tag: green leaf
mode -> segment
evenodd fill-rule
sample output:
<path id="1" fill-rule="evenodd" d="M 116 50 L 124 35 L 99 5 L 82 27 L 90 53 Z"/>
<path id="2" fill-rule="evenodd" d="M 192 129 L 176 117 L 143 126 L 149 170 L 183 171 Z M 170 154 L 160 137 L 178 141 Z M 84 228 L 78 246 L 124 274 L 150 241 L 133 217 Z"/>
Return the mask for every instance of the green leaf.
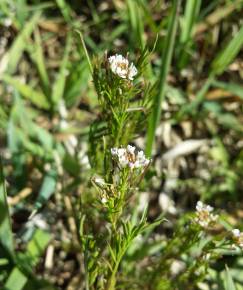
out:
<path id="1" fill-rule="evenodd" d="M 23 289 L 27 281 L 27 278 L 16 266 L 11 272 L 6 283 L 4 287 L 4 290 L 19 290 Z"/>
<path id="2" fill-rule="evenodd" d="M 50 84 L 48 75 L 46 69 L 44 57 L 41 40 L 40 34 L 39 30 L 36 30 L 34 34 L 35 36 L 35 42 L 33 54 L 31 54 L 33 60 L 36 65 L 37 69 L 41 79 L 42 87 L 43 85 L 43 90 L 48 97 L 49 94 Z"/>
<path id="3" fill-rule="evenodd" d="M 215 74 L 221 74 L 235 58 L 241 49 L 243 44 L 243 25 L 238 32 L 233 37 L 227 45 L 218 55 L 215 59 L 212 64 L 212 73 Z"/>
<path id="4" fill-rule="evenodd" d="M 5 179 L 4 181 L 2 162 L 0 156 L 0 242 L 10 255 L 14 256 L 14 247 L 12 233 L 11 224 L 8 206 L 7 201 L 7 195 L 5 185 Z"/>
<path id="5" fill-rule="evenodd" d="M 158 85 L 158 91 L 154 98 L 153 105 L 153 109 L 150 116 L 147 136 L 146 153 L 149 156 L 151 156 L 152 149 L 155 137 L 155 133 L 157 125 L 159 122 L 161 114 L 161 104 L 165 95 L 165 90 L 166 80 L 169 70 L 172 58 L 172 54 L 174 49 L 174 45 L 176 33 L 178 16 L 180 4 L 181 0 L 174 0 L 173 2 L 169 25 L 166 38 L 161 64 L 159 80 Z"/>
<path id="6" fill-rule="evenodd" d="M 5 74 L 5 75 L 2 76 L 3 81 L 4 81 L 8 84 L 13 86 L 21 95 L 32 102 L 33 104 L 42 109 L 49 109 L 50 107 L 50 105 L 46 97 L 43 93 L 39 92 L 38 92 L 29 86 L 30 85 L 23 84 L 18 80 L 17 79 Z"/>
<path id="7" fill-rule="evenodd" d="M 111 246 L 109 245 L 111 244 L 108 244 L 108 248 L 114 263 L 118 262 L 117 261 L 117 258 L 115 253 L 114 252 Z"/>
<path id="8" fill-rule="evenodd" d="M 233 281 L 231 274 L 227 266 L 226 267 L 226 273 L 225 286 L 225 290 L 236 290 L 236 288 Z"/>
<path id="9" fill-rule="evenodd" d="M 31 258 L 30 262 L 33 266 L 37 264 L 39 260 L 40 257 L 42 256 L 45 249 L 51 239 L 51 237 L 50 233 L 47 232 L 39 229 L 38 228 L 35 232 L 33 237 L 29 243 L 28 242 L 26 254 Z"/>
<path id="10" fill-rule="evenodd" d="M 35 267 L 38 263 L 40 258 L 43 254 L 47 246 L 51 239 L 51 234 L 47 232 L 40 229 L 36 229 L 32 238 L 29 242 L 28 244 L 25 252 L 21 252 L 17 253 L 17 257 L 16 258 L 17 264 L 21 266 L 24 270 L 30 273 L 33 273 L 33 267 Z"/>
<path id="11" fill-rule="evenodd" d="M 11 74 L 15 72 L 16 69 L 23 52 L 28 44 L 28 38 L 29 38 L 39 19 L 42 13 L 38 12 L 30 19 L 30 21 L 25 24 L 23 29 L 19 34 L 12 45 L 9 51 L 8 58 L 9 59 L 7 72 Z"/>
<path id="12" fill-rule="evenodd" d="M 52 96 L 52 101 L 54 105 L 57 105 L 59 102 L 63 97 L 63 95 L 65 87 L 67 73 L 68 59 L 69 54 L 71 47 L 71 34 L 68 34 L 66 42 L 66 45 L 64 53 L 63 58 L 58 75 L 57 75 L 54 85 L 53 83 Z"/>
<path id="13" fill-rule="evenodd" d="M 199 12 L 201 4 L 201 0 L 188 0 L 187 2 L 186 0 L 185 12 L 183 17 L 181 27 L 182 25 L 180 41 L 183 43 L 183 44 L 189 41 L 192 35 L 193 31 L 194 25 L 197 19 L 197 16 Z"/>
<path id="14" fill-rule="evenodd" d="M 185 6 L 185 11 L 181 21 L 181 29 L 180 46 L 177 55 L 178 62 L 178 66 L 180 69 L 186 66 L 187 62 L 190 57 L 190 51 L 192 44 L 192 39 L 194 27 L 197 20 L 201 4 L 201 0 L 187 0 Z"/>
<path id="15" fill-rule="evenodd" d="M 56 0 L 56 2 L 64 18 L 67 23 L 71 23 L 72 19 L 71 13 L 72 13 L 70 6 L 69 7 L 65 0 Z"/>
<path id="16" fill-rule="evenodd" d="M 69 107 L 79 103 L 80 100 L 83 94 L 87 89 L 88 83 L 89 85 L 89 80 L 90 76 L 88 63 L 85 61 L 81 61 L 77 63 L 72 63 L 71 66 L 69 75 L 66 81 L 64 96 L 66 106 Z"/>
<path id="17" fill-rule="evenodd" d="M 144 48 L 145 43 L 144 38 L 144 21 L 142 13 L 142 10 L 140 6 L 139 1 L 130 0 L 126 0 L 126 1 L 128 12 L 129 19 L 131 27 L 131 37 L 134 42 L 135 40 L 136 45 L 140 44 L 139 45 L 139 47 Z"/>
<path id="18" fill-rule="evenodd" d="M 44 205 L 55 191 L 56 187 L 57 176 L 57 172 L 53 169 L 52 169 L 45 175 L 39 194 L 35 205 L 35 209 L 36 207 L 38 209 Z"/>

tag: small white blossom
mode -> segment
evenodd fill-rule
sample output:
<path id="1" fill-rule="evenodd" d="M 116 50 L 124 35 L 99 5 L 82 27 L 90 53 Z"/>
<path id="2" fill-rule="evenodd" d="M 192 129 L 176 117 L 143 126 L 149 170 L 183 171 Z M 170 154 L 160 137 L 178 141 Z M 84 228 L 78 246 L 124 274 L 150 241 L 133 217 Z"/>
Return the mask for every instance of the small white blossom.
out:
<path id="1" fill-rule="evenodd" d="M 112 148 L 111 151 L 112 156 L 113 155 L 117 155 L 118 153 L 118 148 Z"/>
<path id="2" fill-rule="evenodd" d="M 195 220 L 198 224 L 204 228 L 206 228 L 212 224 L 218 219 L 218 215 L 215 215 L 211 212 L 213 212 L 214 208 L 209 205 L 204 204 L 200 201 L 198 201 L 196 207 L 196 216 Z"/>
<path id="3" fill-rule="evenodd" d="M 243 232 L 239 232 L 241 231 L 238 229 L 233 229 L 232 232 L 234 244 L 233 245 L 234 248 L 238 246 L 239 247 L 243 249 Z"/>
<path id="4" fill-rule="evenodd" d="M 122 78 L 125 79 L 133 80 L 134 76 L 137 74 L 137 70 L 134 64 L 132 62 L 129 66 L 129 62 L 128 59 L 127 59 L 121 55 L 116 54 L 108 58 L 108 59 L 112 72 Z"/>
<path id="5" fill-rule="evenodd" d="M 101 202 L 104 204 L 106 204 L 108 200 L 107 199 L 107 198 L 103 196 L 101 199 Z"/>
<path id="6" fill-rule="evenodd" d="M 233 236 L 238 238 L 238 236 L 239 238 L 241 233 L 239 229 L 233 229 L 232 232 Z"/>
<path id="7" fill-rule="evenodd" d="M 130 154 L 134 154 L 136 148 L 134 146 L 129 145 L 127 146 L 127 150 Z"/>
<path id="8" fill-rule="evenodd" d="M 150 160 L 146 158 L 143 151 L 140 151 L 136 154 L 135 150 L 137 149 L 133 146 L 129 145 L 125 148 L 112 148 L 111 151 L 112 156 L 117 160 L 120 167 L 123 168 L 128 166 L 128 167 L 132 169 L 137 168 L 144 168 L 148 166 L 150 162 Z"/>

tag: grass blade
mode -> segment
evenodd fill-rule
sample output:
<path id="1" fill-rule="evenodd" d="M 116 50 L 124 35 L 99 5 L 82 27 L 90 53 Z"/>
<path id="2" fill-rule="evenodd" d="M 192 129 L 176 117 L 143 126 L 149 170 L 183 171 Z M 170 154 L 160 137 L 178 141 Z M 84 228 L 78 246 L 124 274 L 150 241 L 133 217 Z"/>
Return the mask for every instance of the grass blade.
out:
<path id="1" fill-rule="evenodd" d="M 26 23 L 23 29 L 18 36 L 11 47 L 9 51 L 8 59 L 9 59 L 7 72 L 11 74 L 15 72 L 16 69 L 23 52 L 28 44 L 28 42 L 27 41 L 33 30 L 41 15 L 41 13 L 37 12 L 30 20 L 28 23 Z"/>
<path id="2" fill-rule="evenodd" d="M 183 68 L 186 64 L 189 58 L 189 56 L 188 52 L 190 49 L 192 42 L 192 37 L 196 20 L 200 9 L 201 4 L 201 0 L 187 0 L 186 3 L 185 11 L 184 15 L 182 19 L 181 36 L 180 40 L 181 46 L 180 51 L 179 49 L 180 54 L 178 58 L 178 64 L 179 68 Z"/>
<path id="3" fill-rule="evenodd" d="M 30 273 L 34 272 L 33 271 L 33 267 L 35 267 L 38 263 L 46 248 L 51 239 L 51 234 L 48 232 L 40 229 L 36 229 L 32 238 L 29 242 L 27 246 L 27 248 L 25 252 L 19 252 L 17 255 L 17 263 L 26 271 Z"/>
<path id="4" fill-rule="evenodd" d="M 51 236 L 50 233 L 47 232 L 39 229 L 37 229 L 34 234 L 34 235 L 32 239 L 28 244 L 27 249 L 27 253 L 26 253 L 31 259 L 30 263 L 34 266 L 38 263 L 39 259 L 43 253 L 46 247 L 50 241 L 51 240 Z"/>
<path id="5" fill-rule="evenodd" d="M 43 88 L 43 90 L 48 97 L 48 92 L 50 91 L 49 87 L 50 87 L 49 77 L 48 76 L 45 64 L 43 51 L 41 41 L 40 33 L 38 29 L 37 29 L 34 34 L 35 38 L 35 42 L 33 54 L 31 54 L 31 56 L 33 60 L 36 65 L 41 81 Z"/>
<path id="6" fill-rule="evenodd" d="M 182 43 L 185 43 L 190 39 L 193 32 L 194 25 L 200 8 L 201 2 L 201 0 L 188 0 L 186 3 L 185 12 L 184 16 L 182 20 L 181 40 Z"/>
<path id="7" fill-rule="evenodd" d="M 10 218 L 7 201 L 7 195 L 5 186 L 5 182 L 3 174 L 3 170 L 1 156 L 0 158 L 0 242 L 10 255 L 14 256 L 14 247 L 12 233 Z"/>
<path id="8" fill-rule="evenodd" d="M 55 82 L 53 86 L 52 95 L 52 101 L 54 105 L 57 105 L 59 102 L 63 97 L 64 90 L 65 88 L 66 78 L 66 74 L 67 70 L 69 53 L 71 48 L 71 34 L 68 34 L 66 42 L 66 45 L 64 53 L 62 62 L 60 68 L 60 69 Z"/>
<path id="9" fill-rule="evenodd" d="M 57 175 L 56 171 L 52 169 L 46 174 L 41 187 L 37 200 L 35 206 L 36 209 L 39 209 L 43 204 L 47 202 L 50 197 L 55 191 L 56 187 L 56 183 Z"/>
<path id="10" fill-rule="evenodd" d="M 127 0 L 126 2 L 127 6 L 129 19 L 131 27 L 132 33 L 131 32 L 132 39 L 136 42 L 134 43 L 138 43 L 142 50 L 143 49 L 145 45 L 144 36 L 144 29 L 143 24 L 144 22 L 142 14 L 142 10 L 138 1 L 131 0 Z"/>
<path id="11" fill-rule="evenodd" d="M 215 74 L 221 74 L 234 59 L 237 55 L 241 49 L 243 44 L 243 26 L 242 26 L 235 36 L 234 35 L 230 42 L 227 45 L 218 55 L 213 62 L 212 67 L 212 73 Z"/>
<path id="12" fill-rule="evenodd" d="M 180 0 L 174 0 L 173 2 L 172 11 L 169 24 L 167 35 L 165 42 L 164 53 L 163 51 L 162 61 L 159 79 L 158 86 L 158 92 L 154 99 L 153 105 L 153 109 L 150 117 L 147 137 L 146 152 L 147 156 L 151 156 L 152 149 L 154 141 L 155 135 L 155 131 L 161 115 L 161 103 L 164 97 L 165 93 L 166 78 L 168 74 L 174 48 L 175 37 L 176 33 L 180 3 Z"/>
<path id="13" fill-rule="evenodd" d="M 79 34 L 81 42 L 81 43 L 84 53 L 85 56 L 89 66 L 90 72 L 92 75 L 93 73 L 93 69 L 91 61 L 86 47 L 83 36 L 81 32 L 82 31 L 76 30 L 75 31 Z"/>
<path id="14" fill-rule="evenodd" d="M 231 274 L 227 266 L 226 267 L 226 273 L 225 286 L 225 290 L 236 290 L 236 288 L 233 281 Z"/>
<path id="15" fill-rule="evenodd" d="M 56 0 L 56 4 L 57 4 L 63 16 L 63 17 L 67 23 L 71 23 L 72 19 L 71 14 L 71 10 L 69 6 L 66 2 L 65 0 Z"/>
<path id="16" fill-rule="evenodd" d="M 22 290 L 24 287 L 27 281 L 27 278 L 16 266 L 11 272 L 6 283 L 4 287 L 4 290 Z"/>
<path id="17" fill-rule="evenodd" d="M 29 99 L 33 104 L 42 109 L 49 109 L 50 107 L 50 105 L 45 95 L 40 92 L 38 92 L 30 87 L 31 86 L 22 83 L 18 80 L 17 79 L 5 74 L 5 75 L 2 76 L 2 80 L 8 84 L 14 87 L 21 95 L 27 99 Z"/>

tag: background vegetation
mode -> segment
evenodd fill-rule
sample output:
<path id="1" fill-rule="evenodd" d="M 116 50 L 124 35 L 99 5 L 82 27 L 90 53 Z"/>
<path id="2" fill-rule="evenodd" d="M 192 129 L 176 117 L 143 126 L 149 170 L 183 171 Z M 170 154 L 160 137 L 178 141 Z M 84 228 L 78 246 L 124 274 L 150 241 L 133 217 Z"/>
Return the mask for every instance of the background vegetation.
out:
<path id="1" fill-rule="evenodd" d="M 111 54 L 120 53 L 137 63 L 145 47 L 150 52 L 147 65 L 143 69 L 144 79 L 159 88 L 154 94 L 148 122 L 142 118 L 130 142 L 145 150 L 153 159 L 152 166 L 143 184 L 140 199 L 141 207 L 148 202 L 148 219 L 153 220 L 162 215 L 169 221 L 154 229 L 148 248 L 136 253 L 142 257 L 146 254 L 152 257 L 163 248 L 162 237 L 171 237 L 175 223 L 187 213 L 194 211 L 196 202 L 200 199 L 220 210 L 222 215 L 221 224 L 214 231 L 220 233 L 222 229 L 243 228 L 242 190 L 243 186 L 243 122 L 242 115 L 243 87 L 242 83 L 243 73 L 242 47 L 243 43 L 243 0 L 199 0 L 175 1 L 152 0 L 74 1 L 0 0 L 0 145 L 1 159 L 0 192 L 0 288 L 8 290 L 35 289 L 83 289 L 83 255 L 80 243 L 80 205 L 87 216 L 93 216 L 88 222 L 95 230 L 102 228 L 98 213 L 90 206 L 97 197 L 89 179 L 96 173 L 101 173 L 99 161 L 103 162 L 102 150 L 98 146 L 92 128 L 102 131 L 101 112 L 92 77 L 88 54 L 92 62 L 106 53 Z M 201 283 L 188 284 L 185 289 L 243 289 L 243 259 L 241 254 L 224 256 L 211 266 Z M 133 253 L 126 258 L 127 272 L 129 272 L 129 260 L 137 259 Z M 157 289 L 173 289 L 166 286 Z M 131 289 L 121 285 L 121 289 Z"/>

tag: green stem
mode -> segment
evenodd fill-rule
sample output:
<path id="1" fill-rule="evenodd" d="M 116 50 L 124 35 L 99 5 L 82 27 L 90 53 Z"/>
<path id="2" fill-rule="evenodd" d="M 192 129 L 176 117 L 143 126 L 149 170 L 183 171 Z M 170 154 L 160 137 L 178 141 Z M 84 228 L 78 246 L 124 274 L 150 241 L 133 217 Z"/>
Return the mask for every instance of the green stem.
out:
<path id="1" fill-rule="evenodd" d="M 88 256 L 87 258 L 87 253 L 84 253 L 84 264 L 85 272 L 84 270 L 85 274 L 84 272 L 85 278 L 85 290 L 89 290 L 90 289 L 89 286 L 89 274 L 87 262 L 88 258 L 87 260 Z"/>
<path id="2" fill-rule="evenodd" d="M 83 50 L 87 61 L 89 66 L 90 73 L 93 74 L 93 67 L 88 53 L 84 40 L 83 36 L 81 32 L 82 31 L 76 30 L 74 31 L 77 32 L 79 34 Z"/>
<path id="3" fill-rule="evenodd" d="M 117 273 L 120 262 L 121 261 L 117 261 L 110 277 L 108 283 L 107 290 L 113 290 L 115 289 L 116 281 L 116 273 Z"/>

